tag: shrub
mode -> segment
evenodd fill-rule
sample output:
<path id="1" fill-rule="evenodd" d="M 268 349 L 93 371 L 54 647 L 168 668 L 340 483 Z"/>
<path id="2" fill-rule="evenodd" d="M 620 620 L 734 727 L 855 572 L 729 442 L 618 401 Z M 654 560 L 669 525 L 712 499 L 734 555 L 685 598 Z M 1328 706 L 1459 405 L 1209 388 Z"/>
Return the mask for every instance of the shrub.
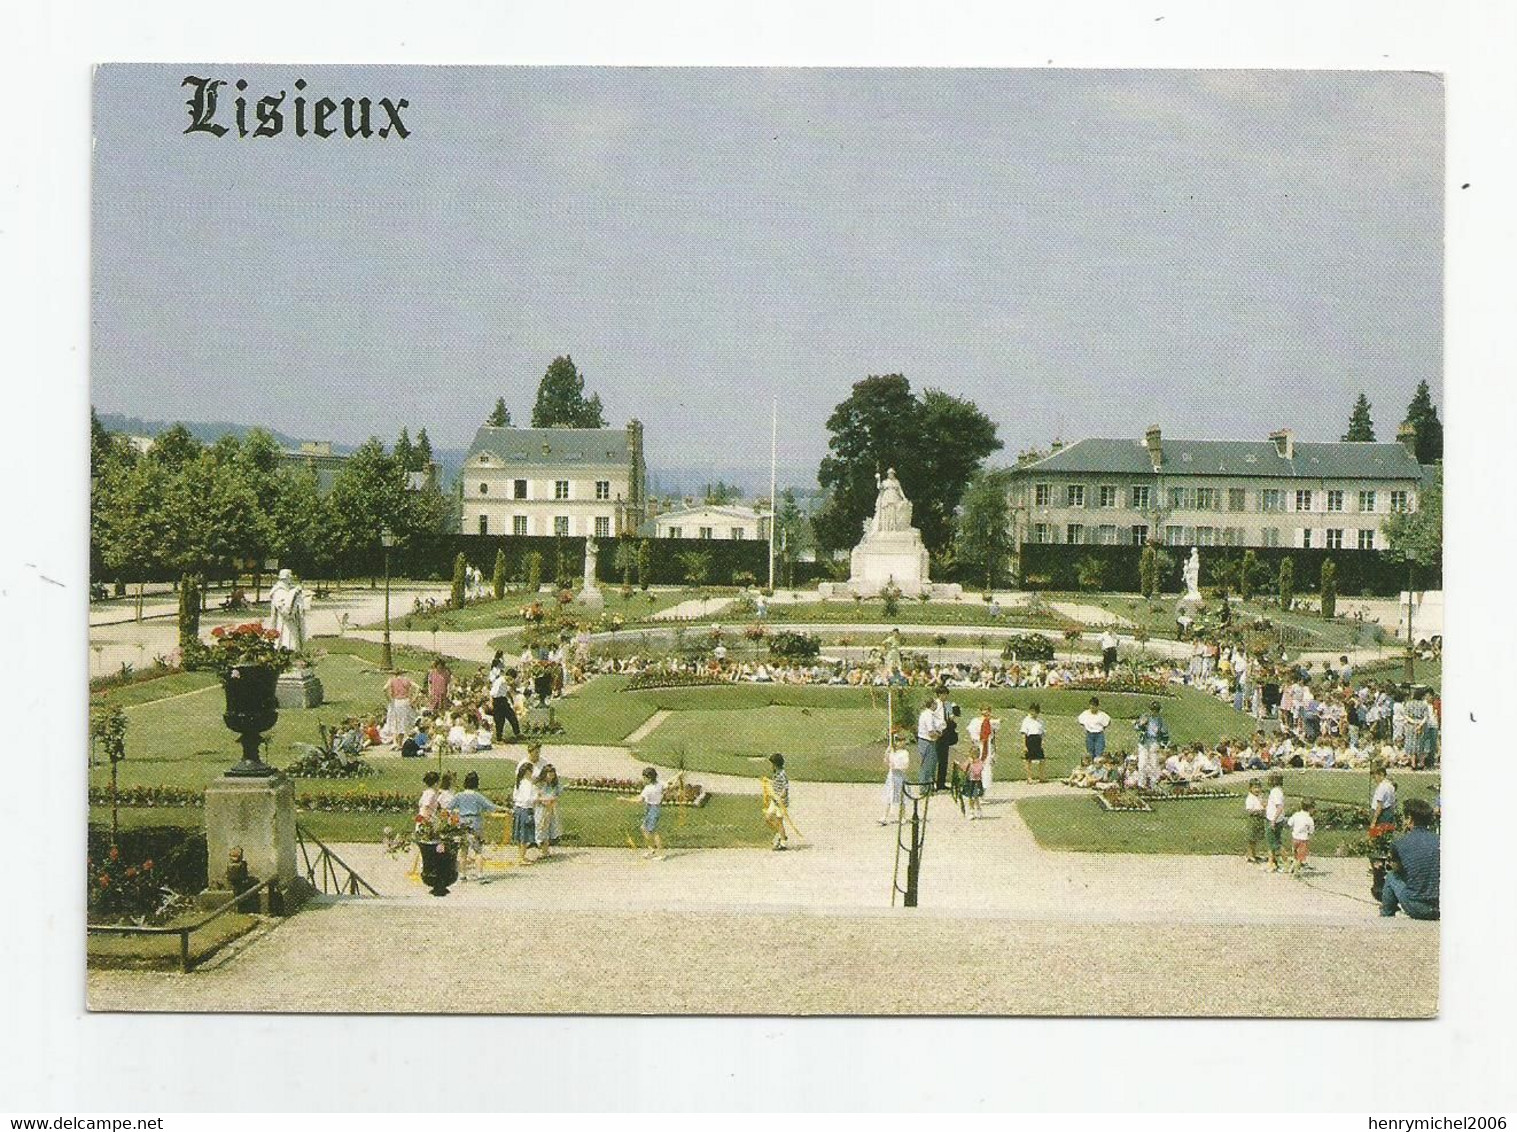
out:
<path id="1" fill-rule="evenodd" d="M 540 552 L 533 551 L 528 553 L 525 559 L 525 582 L 529 594 L 535 594 L 540 590 L 542 579 L 542 556 Z"/>
<path id="2" fill-rule="evenodd" d="M 1255 583 L 1260 567 L 1256 554 L 1251 549 L 1245 551 L 1242 557 L 1238 578 L 1238 588 L 1239 596 L 1245 601 L 1251 600 Z"/>
<path id="3" fill-rule="evenodd" d="M 772 658 L 796 661 L 813 659 L 819 655 L 821 646 L 820 640 L 816 635 L 789 631 L 779 631 L 769 638 L 768 649 Z"/>
<path id="4" fill-rule="evenodd" d="M 1002 659 L 1024 661 L 1052 661 L 1055 655 L 1055 647 L 1052 640 L 1040 634 L 1031 633 L 1014 635 L 1007 640 L 1002 651 Z"/>
<path id="5" fill-rule="evenodd" d="M 1081 560 L 1077 566 L 1077 573 L 1078 583 L 1081 589 L 1092 591 L 1100 590 L 1104 583 L 1106 568 L 1106 563 L 1094 557 L 1088 557 Z"/>
<path id="6" fill-rule="evenodd" d="M 1335 563 L 1330 559 L 1326 559 L 1321 563 L 1319 586 L 1321 616 L 1327 620 L 1333 619 L 1336 611 L 1336 598 L 1337 594 L 1336 581 L 1337 569 Z"/>
<path id="7" fill-rule="evenodd" d="M 1140 592 L 1146 598 L 1151 599 L 1157 595 L 1159 587 L 1158 582 L 1159 567 L 1158 562 L 1158 553 L 1155 547 L 1151 545 L 1145 545 L 1142 551 L 1139 564 L 1140 584 Z"/>
<path id="8" fill-rule="evenodd" d="M 497 549 L 492 576 L 492 587 L 494 596 L 497 600 L 503 598 L 505 591 L 507 572 L 507 562 L 505 553 L 503 549 Z"/>
<path id="9" fill-rule="evenodd" d="M 450 601 L 451 607 L 455 609 L 462 609 L 466 602 L 466 594 L 467 562 L 464 553 L 460 552 L 455 556 Z"/>
<path id="10" fill-rule="evenodd" d="M 1278 594 L 1279 602 L 1281 610 L 1290 610 L 1294 603 L 1295 592 L 1294 563 L 1292 559 L 1286 558 L 1281 561 L 1278 576 Z"/>

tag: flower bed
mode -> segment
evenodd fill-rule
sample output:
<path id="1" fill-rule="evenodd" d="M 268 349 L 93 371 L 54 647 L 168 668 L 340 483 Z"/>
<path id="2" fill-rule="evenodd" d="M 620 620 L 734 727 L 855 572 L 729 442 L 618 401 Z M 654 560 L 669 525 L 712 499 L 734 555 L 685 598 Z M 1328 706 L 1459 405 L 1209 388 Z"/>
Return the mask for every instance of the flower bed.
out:
<path id="1" fill-rule="evenodd" d="M 731 682 L 702 672 L 672 672 L 648 671 L 632 677 L 621 690 L 630 692 L 659 688 L 697 687 L 704 686 L 722 686 Z"/>
<path id="2" fill-rule="evenodd" d="M 1177 800 L 1242 798 L 1242 793 L 1215 787 L 1171 787 L 1163 789 L 1145 790 L 1139 792 L 1142 797 L 1149 801 L 1170 801 Z"/>
<path id="3" fill-rule="evenodd" d="M 175 827 L 155 827 L 121 831 L 116 843 L 111 845 L 108 830 L 92 826 L 88 834 L 87 914 L 91 923 L 161 923 L 171 918 L 189 904 L 192 895 L 205 887 L 207 875 L 206 843 L 199 831 Z"/>
<path id="4" fill-rule="evenodd" d="M 1096 799 L 1101 808 L 1109 812 L 1152 812 L 1152 808 L 1141 794 L 1136 792 L 1112 788 L 1096 793 Z"/>
<path id="5" fill-rule="evenodd" d="M 308 744 L 296 744 L 301 754 L 282 770 L 291 777 L 304 778 L 345 779 L 372 776 L 376 769 L 360 757 L 349 758 L 337 752 Z"/>
<path id="6" fill-rule="evenodd" d="M 1139 677 L 1126 676 L 1113 678 L 1083 677 L 1058 685 L 1059 689 L 1120 694 L 1125 693 L 1168 698 L 1174 698 L 1175 694 L 1168 682 L 1157 677 Z"/>

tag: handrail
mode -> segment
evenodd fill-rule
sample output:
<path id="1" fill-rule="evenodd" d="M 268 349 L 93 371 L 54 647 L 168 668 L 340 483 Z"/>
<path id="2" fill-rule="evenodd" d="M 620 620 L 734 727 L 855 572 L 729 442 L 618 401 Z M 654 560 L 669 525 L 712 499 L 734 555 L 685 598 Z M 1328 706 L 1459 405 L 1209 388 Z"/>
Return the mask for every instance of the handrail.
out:
<path id="1" fill-rule="evenodd" d="M 247 889 L 235 894 L 229 899 L 192 924 L 173 927 L 166 926 L 86 924 L 87 934 L 103 934 L 157 936 L 178 935 L 180 939 L 180 972 L 188 972 L 192 967 L 189 952 L 189 936 L 238 906 L 251 897 L 276 883 L 277 878 L 268 878 Z"/>
<path id="2" fill-rule="evenodd" d="M 296 827 L 296 840 L 304 862 L 306 879 L 312 886 L 325 893 L 333 890 L 350 895 L 361 895 L 358 889 L 360 885 L 372 895 L 379 896 L 377 890 L 317 837 L 298 823 Z M 320 850 L 315 863 L 311 861 L 306 845 L 307 840 L 313 842 Z M 346 881 L 339 879 L 333 862 L 347 873 Z M 317 881 L 317 868 L 321 868 L 321 882 Z M 326 886 L 330 879 L 332 889 Z"/>

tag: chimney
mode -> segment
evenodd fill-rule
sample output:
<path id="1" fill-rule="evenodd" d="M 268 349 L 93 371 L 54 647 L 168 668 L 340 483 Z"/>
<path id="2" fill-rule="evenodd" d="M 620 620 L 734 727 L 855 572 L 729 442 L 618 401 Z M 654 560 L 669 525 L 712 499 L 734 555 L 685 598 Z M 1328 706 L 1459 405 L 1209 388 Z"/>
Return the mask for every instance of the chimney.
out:
<path id="1" fill-rule="evenodd" d="M 1403 421 L 1397 431 L 1396 438 L 1415 459 L 1416 454 L 1417 438 L 1416 427 L 1409 421 Z"/>
<path id="2" fill-rule="evenodd" d="M 1160 426 L 1156 424 L 1149 427 L 1145 432 L 1144 445 L 1150 456 L 1153 468 L 1156 472 L 1160 469 L 1162 462 L 1162 435 Z"/>
<path id="3" fill-rule="evenodd" d="M 1294 444 L 1293 431 L 1289 429 L 1282 429 L 1271 433 L 1268 439 L 1274 444 L 1278 457 L 1289 460 L 1294 458 Z"/>
<path id="4" fill-rule="evenodd" d="M 1051 454 L 1055 454 L 1062 450 L 1064 444 L 1061 439 L 1054 439 L 1051 443 Z"/>

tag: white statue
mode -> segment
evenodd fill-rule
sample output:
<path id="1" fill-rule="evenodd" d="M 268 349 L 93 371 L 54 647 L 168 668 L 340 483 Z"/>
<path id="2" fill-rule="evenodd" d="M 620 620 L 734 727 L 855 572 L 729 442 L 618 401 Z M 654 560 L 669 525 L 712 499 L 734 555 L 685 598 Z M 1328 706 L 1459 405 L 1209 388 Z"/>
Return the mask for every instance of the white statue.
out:
<path id="1" fill-rule="evenodd" d="M 587 537 L 585 543 L 585 550 L 583 588 L 587 590 L 594 590 L 596 586 L 596 579 L 598 555 L 598 547 L 593 537 Z"/>
<path id="2" fill-rule="evenodd" d="M 905 496 L 893 466 L 879 483 L 875 511 L 870 529 L 875 533 L 911 530 L 912 505 Z"/>
<path id="3" fill-rule="evenodd" d="M 1199 582 L 1200 567 L 1199 552 L 1194 546 L 1183 568 L 1183 577 L 1187 588 L 1186 600 L 1195 601 L 1200 601 Z"/>
<path id="4" fill-rule="evenodd" d="M 295 581 L 291 569 L 281 569 L 276 581 L 269 591 L 272 627 L 279 633 L 279 643 L 284 647 L 298 652 L 304 650 L 306 642 L 306 618 L 310 605 L 310 600 L 303 588 Z"/>

